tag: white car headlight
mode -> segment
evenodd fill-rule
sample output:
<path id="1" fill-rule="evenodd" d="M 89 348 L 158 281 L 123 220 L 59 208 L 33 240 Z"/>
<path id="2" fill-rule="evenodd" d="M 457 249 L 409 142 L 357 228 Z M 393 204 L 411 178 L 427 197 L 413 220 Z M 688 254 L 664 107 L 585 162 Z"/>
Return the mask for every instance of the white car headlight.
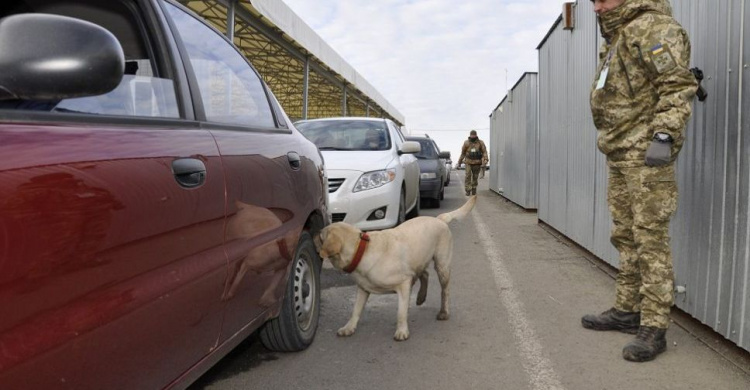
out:
<path id="1" fill-rule="evenodd" d="M 358 180 L 354 187 L 353 192 L 358 192 L 377 188 L 393 181 L 396 179 L 396 172 L 394 168 L 385 170 L 370 172 L 363 174 Z"/>
<path id="2" fill-rule="evenodd" d="M 428 173 L 421 173 L 420 177 L 422 178 L 420 179 L 435 179 L 437 178 L 436 173 L 432 172 Z"/>

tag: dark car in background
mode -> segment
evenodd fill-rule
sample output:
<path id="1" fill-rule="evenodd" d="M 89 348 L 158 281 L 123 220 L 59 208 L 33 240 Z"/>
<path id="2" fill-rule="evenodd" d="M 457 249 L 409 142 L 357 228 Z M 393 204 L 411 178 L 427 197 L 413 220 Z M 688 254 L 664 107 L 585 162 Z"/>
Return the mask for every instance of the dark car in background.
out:
<path id="1" fill-rule="evenodd" d="M 258 73 L 225 36 L 176 2 L 161 0 L 19 0 L 0 6 L 0 299 L 0 389 L 144 389 L 185 388 L 255 330 L 265 346 L 276 351 L 304 350 L 314 340 L 320 308 L 320 261 L 311 238 L 329 222 L 324 164 L 317 148 L 296 130 Z"/>
<path id="2" fill-rule="evenodd" d="M 420 168 L 420 196 L 422 200 L 434 207 L 439 207 L 441 201 L 444 197 L 444 190 L 447 174 L 445 166 L 445 160 L 450 158 L 450 152 L 440 152 L 438 147 L 434 140 L 428 137 L 408 136 L 405 140 L 419 142 L 421 146 L 421 152 L 415 155 L 418 160 Z"/>

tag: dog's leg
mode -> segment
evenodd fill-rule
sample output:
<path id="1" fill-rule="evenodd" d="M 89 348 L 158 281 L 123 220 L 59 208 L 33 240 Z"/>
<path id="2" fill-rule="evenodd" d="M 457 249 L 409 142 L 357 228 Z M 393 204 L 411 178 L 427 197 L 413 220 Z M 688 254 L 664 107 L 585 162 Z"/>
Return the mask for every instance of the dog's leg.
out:
<path id="1" fill-rule="evenodd" d="M 398 304 L 397 329 L 394 338 L 397 341 L 403 341 L 409 339 L 408 318 L 407 319 L 408 313 L 409 301 L 411 290 L 411 281 L 409 280 L 398 286 L 396 291 L 399 299 Z"/>
<path id="2" fill-rule="evenodd" d="M 358 287 L 356 301 L 351 318 L 349 320 L 345 326 L 341 328 L 337 331 L 337 335 L 344 337 L 353 335 L 356 329 L 362 311 L 369 297 L 370 293 Z"/>
<path id="3" fill-rule="evenodd" d="M 420 274 L 419 279 L 420 283 L 420 287 L 417 298 L 416 304 L 419 306 L 425 302 L 426 298 L 427 291 L 429 279 L 429 273 L 425 270 Z"/>
<path id="4" fill-rule="evenodd" d="M 437 320 L 448 320 L 450 317 L 449 307 L 450 289 L 449 283 L 450 277 L 450 267 L 452 251 L 452 240 L 449 244 L 439 249 L 435 256 L 434 265 L 442 289 L 441 294 L 441 309 L 437 316 Z"/>

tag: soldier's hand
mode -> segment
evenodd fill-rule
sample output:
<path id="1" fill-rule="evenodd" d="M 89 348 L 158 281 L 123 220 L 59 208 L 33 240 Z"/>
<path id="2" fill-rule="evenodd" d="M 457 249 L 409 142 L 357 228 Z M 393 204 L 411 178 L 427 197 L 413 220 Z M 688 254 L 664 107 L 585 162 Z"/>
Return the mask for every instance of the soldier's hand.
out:
<path id="1" fill-rule="evenodd" d="M 645 160 L 645 165 L 652 167 L 656 167 L 665 165 L 669 163 L 671 159 L 671 154 L 672 142 L 667 142 L 652 140 L 652 141 L 646 153 Z"/>

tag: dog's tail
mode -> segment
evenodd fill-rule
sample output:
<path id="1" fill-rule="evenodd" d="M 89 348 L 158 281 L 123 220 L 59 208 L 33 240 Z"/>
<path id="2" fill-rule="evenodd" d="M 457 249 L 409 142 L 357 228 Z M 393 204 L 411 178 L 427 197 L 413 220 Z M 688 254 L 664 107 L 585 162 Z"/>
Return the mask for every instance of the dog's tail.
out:
<path id="1" fill-rule="evenodd" d="M 451 212 L 438 215 L 437 218 L 445 222 L 445 223 L 449 223 L 454 220 L 460 220 L 467 216 L 474 206 L 476 202 L 476 195 L 472 195 L 469 199 L 463 206 L 458 209 Z"/>

